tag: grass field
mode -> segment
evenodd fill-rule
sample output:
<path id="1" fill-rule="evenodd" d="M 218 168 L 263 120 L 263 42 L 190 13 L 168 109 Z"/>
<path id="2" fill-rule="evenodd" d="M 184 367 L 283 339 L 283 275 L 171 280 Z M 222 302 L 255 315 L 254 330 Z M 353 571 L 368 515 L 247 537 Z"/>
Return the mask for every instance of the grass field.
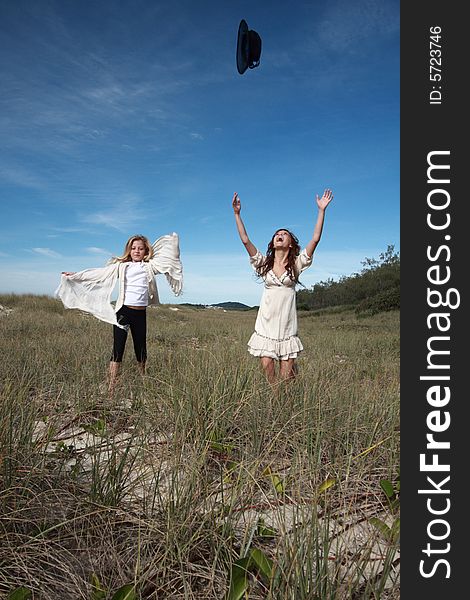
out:
<path id="1" fill-rule="evenodd" d="M 304 346 L 297 379 L 286 387 L 270 388 L 246 347 L 257 313 L 198 309 L 164 306 L 148 311 L 149 362 L 145 378 L 136 373 L 131 343 L 127 347 L 120 384 L 112 400 L 105 393 L 106 370 L 111 348 L 111 326 L 76 311 L 65 311 L 59 302 L 43 296 L 0 296 L 1 363 L 0 446 L 0 597 L 23 585 L 35 599 L 103 600 L 109 598 L 271 600 L 399 598 L 399 316 L 396 311 L 359 319 L 351 312 L 299 313 L 299 333 Z"/>

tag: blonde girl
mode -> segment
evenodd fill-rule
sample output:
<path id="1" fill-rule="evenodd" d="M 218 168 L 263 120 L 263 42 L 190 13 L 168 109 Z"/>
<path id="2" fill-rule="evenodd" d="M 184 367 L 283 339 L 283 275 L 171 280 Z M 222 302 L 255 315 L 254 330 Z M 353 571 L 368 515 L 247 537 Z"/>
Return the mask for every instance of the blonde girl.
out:
<path id="1" fill-rule="evenodd" d="M 56 292 L 66 308 L 76 308 L 92 314 L 99 319 L 113 324 L 113 348 L 109 365 L 109 391 L 113 393 L 119 373 L 129 330 L 132 336 L 135 355 L 140 372 L 144 375 L 147 358 L 146 331 L 146 307 L 160 303 L 155 278 L 156 274 L 164 274 L 174 294 L 179 295 L 182 290 L 183 277 L 179 248 L 179 239 L 176 233 L 159 237 L 152 245 L 144 235 L 133 235 L 127 241 L 122 256 L 112 258 L 105 267 L 85 270 L 78 272 L 62 272 L 61 282 Z M 114 306 L 111 302 L 111 295 L 118 282 L 118 296 Z"/>

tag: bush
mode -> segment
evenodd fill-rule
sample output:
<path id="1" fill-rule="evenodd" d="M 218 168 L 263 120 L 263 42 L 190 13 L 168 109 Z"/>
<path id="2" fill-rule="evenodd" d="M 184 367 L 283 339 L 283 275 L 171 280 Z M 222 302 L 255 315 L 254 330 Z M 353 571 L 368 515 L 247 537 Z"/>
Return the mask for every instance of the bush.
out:
<path id="1" fill-rule="evenodd" d="M 400 308 L 400 289 L 398 286 L 394 288 L 385 290 L 374 295 L 373 297 L 365 299 L 357 305 L 355 311 L 357 315 L 371 315 L 386 311 L 395 310 Z"/>
<path id="2" fill-rule="evenodd" d="M 388 246 L 387 251 L 381 254 L 379 259 L 366 258 L 362 264 L 364 269 L 359 273 L 355 273 L 350 276 L 343 276 L 337 282 L 332 279 L 315 284 L 310 290 L 304 289 L 297 293 L 297 305 L 300 310 L 315 310 L 337 306 L 351 306 L 355 308 L 360 306 L 371 307 L 370 310 L 390 310 L 399 306 L 400 284 L 400 259 L 393 246 Z M 382 305 L 386 308 L 378 308 Z"/>

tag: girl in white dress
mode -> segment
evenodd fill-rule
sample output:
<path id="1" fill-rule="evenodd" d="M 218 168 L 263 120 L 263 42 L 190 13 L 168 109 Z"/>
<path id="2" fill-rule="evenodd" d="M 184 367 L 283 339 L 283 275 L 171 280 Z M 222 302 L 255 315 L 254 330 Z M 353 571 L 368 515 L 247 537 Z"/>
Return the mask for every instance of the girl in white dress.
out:
<path id="1" fill-rule="evenodd" d="M 332 191 L 326 188 L 322 197 L 316 196 L 318 214 L 312 238 L 301 252 L 297 237 L 286 229 L 277 230 L 269 243 L 266 255 L 261 254 L 248 237 L 241 215 L 241 203 L 238 194 L 234 193 L 232 202 L 238 233 L 250 257 L 250 261 L 257 274 L 265 283 L 255 325 L 255 330 L 248 343 L 249 352 L 260 359 L 262 367 L 269 382 L 273 383 L 276 379 L 275 361 L 279 362 L 279 378 L 283 380 L 292 379 L 295 375 L 295 360 L 304 348 L 297 334 L 297 318 L 295 288 L 301 272 L 312 264 L 313 254 L 321 238 L 326 208 L 333 199 Z"/>

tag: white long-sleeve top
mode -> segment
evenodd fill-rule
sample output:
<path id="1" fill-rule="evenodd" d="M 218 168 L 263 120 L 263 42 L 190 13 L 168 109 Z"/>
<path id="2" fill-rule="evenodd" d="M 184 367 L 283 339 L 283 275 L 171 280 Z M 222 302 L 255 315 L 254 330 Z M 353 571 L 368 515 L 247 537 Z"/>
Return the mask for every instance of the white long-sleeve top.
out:
<path id="1" fill-rule="evenodd" d="M 125 272 L 125 290 L 124 303 L 125 305 L 146 307 L 148 305 L 149 295 L 149 289 L 145 267 L 145 262 L 129 262 Z"/>
<path id="2" fill-rule="evenodd" d="M 89 313 L 101 320 L 119 326 L 116 316 L 117 311 L 123 306 L 125 291 L 125 270 L 130 263 L 112 259 L 109 264 L 104 267 L 84 270 L 69 276 L 62 275 L 60 284 L 55 293 L 56 297 L 60 298 L 66 308 L 76 308 Z M 159 303 L 158 291 L 155 280 L 156 274 L 164 274 L 174 294 L 178 296 L 182 293 L 183 277 L 182 264 L 180 259 L 179 238 L 175 232 L 157 239 L 152 245 L 154 254 L 151 259 L 143 263 L 147 275 L 148 287 L 148 305 L 155 305 Z M 117 282 L 119 282 L 118 295 L 115 305 L 111 305 L 111 297 Z"/>

